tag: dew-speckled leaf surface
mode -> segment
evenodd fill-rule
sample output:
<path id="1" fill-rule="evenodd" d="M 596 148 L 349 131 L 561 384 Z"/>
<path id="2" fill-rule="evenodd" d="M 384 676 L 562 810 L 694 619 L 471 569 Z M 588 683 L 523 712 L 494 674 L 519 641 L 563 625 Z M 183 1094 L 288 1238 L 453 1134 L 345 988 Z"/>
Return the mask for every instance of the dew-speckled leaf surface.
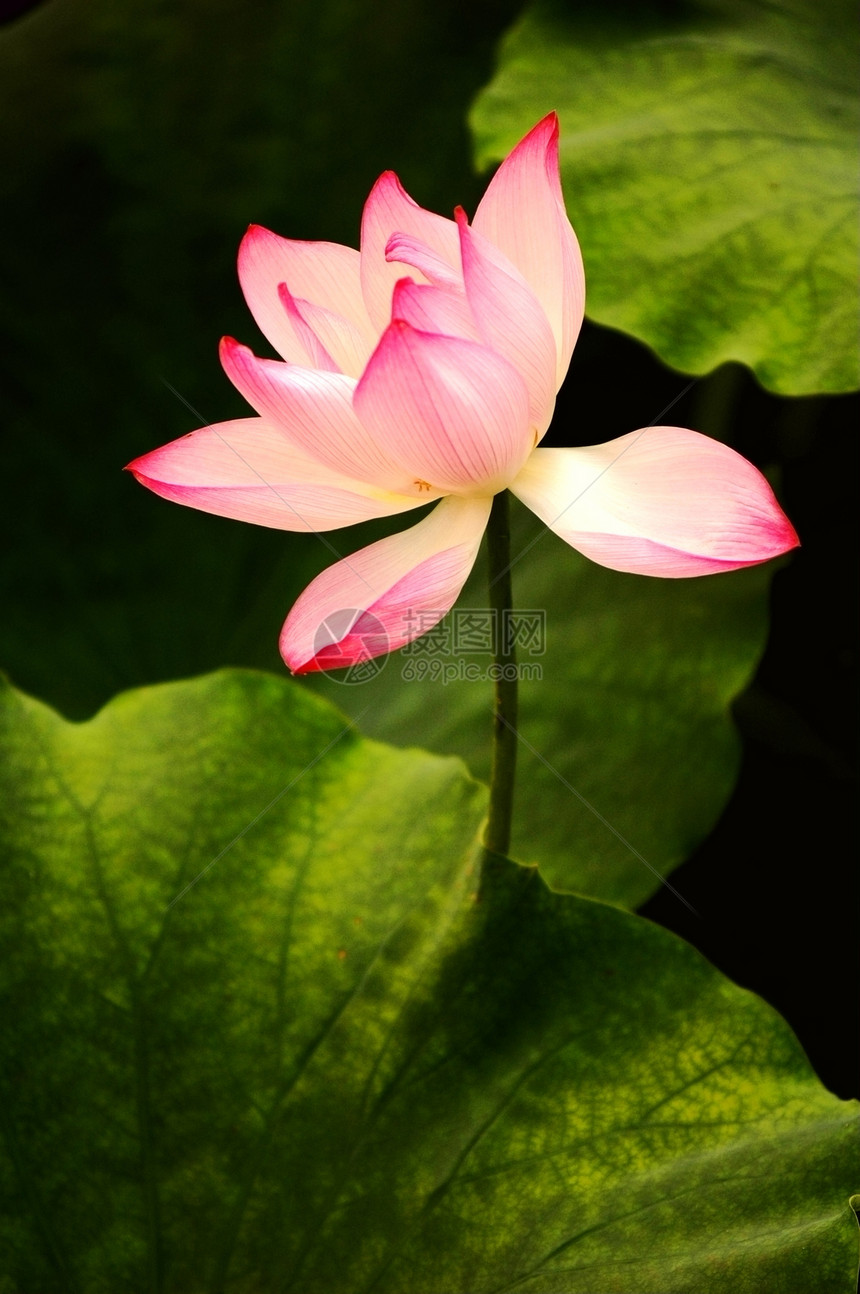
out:
<path id="1" fill-rule="evenodd" d="M 820 1088 L 788 1027 L 760 1000 L 728 983 L 690 947 L 652 924 L 603 904 L 549 894 L 535 874 L 495 859 L 480 902 L 472 843 L 484 799 L 457 761 L 386 748 L 355 736 L 336 712 L 282 679 L 227 673 L 121 696 L 89 723 L 76 727 L 9 689 L 3 698 L 2 937 L 15 951 L 2 962 L 1 1288 L 24 1292 L 211 1294 L 498 1294 L 501 1290 L 548 1294 L 851 1294 L 856 1233 L 847 1203 L 857 1140 L 853 1110 Z M 208 865 L 205 875 L 171 907 L 172 900 Z"/>
<path id="2" fill-rule="evenodd" d="M 574 6 L 543 0 L 531 7 L 502 42 L 498 73 L 479 98 L 472 117 L 479 163 L 498 162 L 533 122 L 554 107 L 561 114 L 562 170 L 568 209 L 584 249 L 590 317 L 639 337 L 676 368 L 701 374 L 730 359 L 748 363 L 765 386 L 785 394 L 849 391 L 857 387 L 858 174 L 856 160 L 858 117 L 858 33 L 855 8 L 845 0 L 795 0 L 771 5 L 748 0 L 693 0 L 686 4 Z"/>
<path id="3" fill-rule="evenodd" d="M 613 572 L 585 560 L 515 502 L 512 575 L 516 613 L 545 612 L 545 653 L 533 655 L 525 632 L 518 653 L 521 666 L 518 763 L 513 856 L 537 865 L 552 888 L 576 891 L 632 908 L 645 901 L 672 869 L 686 859 L 713 826 L 733 790 L 740 756 L 739 742 L 728 707 L 750 680 L 766 640 L 768 592 L 773 565 L 694 580 L 662 580 Z M 487 606 L 485 561 L 483 557 L 442 630 L 387 659 L 378 675 L 358 685 L 341 672 L 322 680 L 312 675 L 310 684 L 361 718 L 362 730 L 401 745 L 410 741 L 443 753 L 459 752 L 480 779 L 489 779 L 493 686 L 488 676 L 491 654 L 458 646 L 459 625 L 468 631 L 468 609 Z"/>

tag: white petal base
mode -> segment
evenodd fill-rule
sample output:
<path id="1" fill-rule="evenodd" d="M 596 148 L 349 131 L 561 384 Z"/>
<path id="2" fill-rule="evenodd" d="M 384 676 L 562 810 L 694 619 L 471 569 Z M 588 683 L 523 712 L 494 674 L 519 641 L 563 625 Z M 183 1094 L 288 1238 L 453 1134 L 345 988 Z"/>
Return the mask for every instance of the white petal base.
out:
<path id="1" fill-rule="evenodd" d="M 566 542 L 599 564 L 622 571 L 674 578 L 716 573 L 765 561 L 798 545 L 797 535 L 781 510 L 767 481 L 755 467 L 724 444 L 687 429 L 654 426 L 597 446 L 578 449 L 536 449 L 511 486 L 512 491 Z"/>

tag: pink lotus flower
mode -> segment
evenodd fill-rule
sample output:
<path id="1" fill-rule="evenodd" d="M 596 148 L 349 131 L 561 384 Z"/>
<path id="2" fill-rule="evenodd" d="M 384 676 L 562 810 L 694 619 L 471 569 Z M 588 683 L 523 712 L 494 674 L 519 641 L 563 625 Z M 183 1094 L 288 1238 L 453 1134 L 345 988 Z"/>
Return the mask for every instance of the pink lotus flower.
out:
<path id="1" fill-rule="evenodd" d="M 494 493 L 508 488 L 568 543 L 593 560 L 613 569 L 667 577 L 695 576 L 759 563 L 797 545 L 797 537 L 761 474 L 734 451 L 693 431 L 660 425 L 585 449 L 540 448 L 585 312 L 580 250 L 564 209 L 558 166 L 558 122 L 553 113 L 535 126 L 499 167 L 470 224 L 461 210 L 449 221 L 414 204 L 391 171 L 381 175 L 364 206 L 360 252 L 337 244 L 288 240 L 252 225 L 239 248 L 239 275 L 245 298 L 262 332 L 285 362 L 261 359 L 230 338 L 221 343 L 225 372 L 259 416 L 205 427 L 135 460 L 129 467 L 139 481 L 163 497 L 216 514 L 293 531 L 323 531 L 440 502 L 413 527 L 372 544 L 325 570 L 301 595 L 284 624 L 279 647 L 293 673 L 344 665 L 398 648 L 433 626 L 453 605 L 475 561 Z M 320 642 L 320 625 L 338 623 L 337 641 Z"/>

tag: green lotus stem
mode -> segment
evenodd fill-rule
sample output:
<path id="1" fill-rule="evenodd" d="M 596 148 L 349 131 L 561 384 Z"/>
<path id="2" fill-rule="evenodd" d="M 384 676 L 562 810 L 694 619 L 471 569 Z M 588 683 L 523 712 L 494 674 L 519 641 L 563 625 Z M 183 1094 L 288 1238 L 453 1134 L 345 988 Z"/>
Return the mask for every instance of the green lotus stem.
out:
<path id="1" fill-rule="evenodd" d="M 510 845 L 517 744 L 516 726 L 518 705 L 515 642 L 508 624 L 512 607 L 509 506 L 509 493 L 504 490 L 495 495 L 487 530 L 489 566 L 489 595 L 496 628 L 494 655 L 496 670 L 494 707 L 493 750 L 489 813 L 484 842 L 486 849 L 498 854 L 507 854 Z"/>

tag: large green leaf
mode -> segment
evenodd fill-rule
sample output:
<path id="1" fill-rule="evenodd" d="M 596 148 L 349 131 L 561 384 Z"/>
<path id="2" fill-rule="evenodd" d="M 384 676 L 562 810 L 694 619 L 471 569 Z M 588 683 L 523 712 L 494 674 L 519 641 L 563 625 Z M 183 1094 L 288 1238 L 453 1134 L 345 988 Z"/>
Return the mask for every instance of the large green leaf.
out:
<path id="1" fill-rule="evenodd" d="M 691 0 L 679 5 L 566 6 L 546 0 L 533 6 L 503 42 L 498 73 L 479 99 L 473 117 L 478 157 L 482 163 L 499 160 L 538 117 L 556 107 L 562 124 L 562 166 L 568 209 L 582 243 L 588 279 L 588 312 L 594 319 L 634 334 L 676 368 L 703 373 L 730 359 L 748 363 L 767 387 L 786 394 L 847 391 L 859 385 L 856 342 L 858 65 L 856 13 L 847 0 L 785 0 L 772 5 L 749 0 Z"/>
<path id="2" fill-rule="evenodd" d="M 765 640 L 770 567 L 693 580 L 671 581 L 619 574 L 587 561 L 545 529 L 525 509 L 517 508 L 513 547 L 515 603 L 519 611 L 536 610 L 546 613 L 545 655 L 531 655 L 528 645 L 519 649 L 520 665 L 540 676 L 521 679 L 516 813 L 512 853 L 526 863 L 536 863 L 553 889 L 578 891 L 626 906 L 637 906 L 659 887 L 661 877 L 687 858 L 715 823 L 733 789 L 741 751 L 728 707 L 753 673 Z M 362 728 L 375 736 L 401 743 L 408 739 L 442 753 L 461 753 L 478 777 L 489 779 L 493 686 L 486 676 L 491 656 L 457 649 L 453 630 L 468 609 L 487 606 L 486 572 L 481 562 L 447 622 L 451 637 L 434 649 L 434 637 L 390 658 L 377 676 L 356 686 L 352 675 L 311 676 L 310 684 L 362 718 Z"/>
<path id="3" fill-rule="evenodd" d="M 457 762 L 359 740 L 337 713 L 283 680 L 240 672 L 124 695 L 88 724 L 74 726 L 10 690 L 4 695 L 2 971 L 3 1288 L 20 1292 L 302 1294 L 482 1294 L 509 1289 L 548 1294 L 760 1294 L 851 1294 L 856 1236 L 847 1203 L 854 1146 L 854 1111 L 821 1089 L 786 1025 L 759 1000 L 729 984 L 690 947 L 644 920 L 591 901 L 552 896 L 534 875 L 499 859 L 488 863 L 481 902 L 472 841 L 484 800 Z"/>

